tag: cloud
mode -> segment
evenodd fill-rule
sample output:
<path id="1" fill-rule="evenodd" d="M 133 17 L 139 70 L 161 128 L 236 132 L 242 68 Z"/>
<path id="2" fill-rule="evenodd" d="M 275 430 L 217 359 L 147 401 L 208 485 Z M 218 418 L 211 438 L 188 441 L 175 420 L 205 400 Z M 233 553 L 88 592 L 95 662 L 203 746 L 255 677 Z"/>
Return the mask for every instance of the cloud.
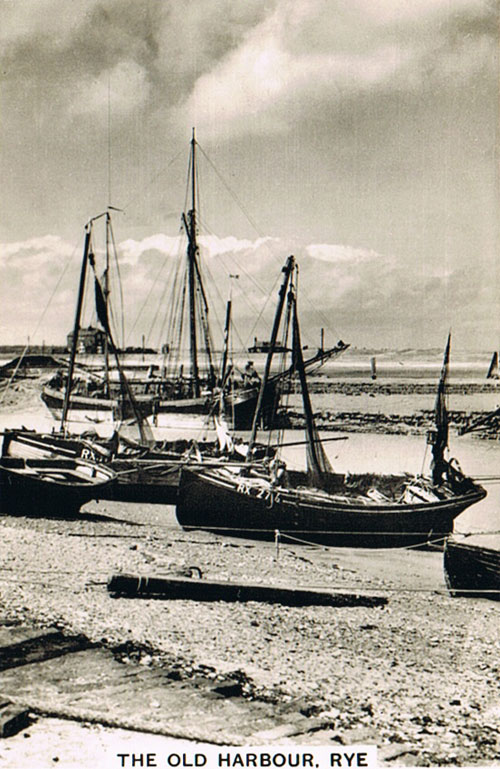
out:
<path id="1" fill-rule="evenodd" d="M 241 239 L 231 236 L 220 238 L 216 236 L 201 236 L 198 241 L 200 248 L 211 258 L 225 254 L 237 254 L 243 252 L 253 252 L 260 251 L 262 247 L 266 247 L 277 240 L 269 237 L 265 238 L 259 238 L 253 242 L 248 239 Z"/>
<path id="2" fill-rule="evenodd" d="M 473 267 L 449 270 L 447 275 L 421 273 L 418 264 L 408 269 L 393 256 L 339 244 L 302 244 L 281 238 L 236 239 L 211 236 L 202 245 L 202 267 L 210 306 L 216 344 L 220 342 L 226 299 L 232 293 L 235 326 L 243 347 L 254 335 L 268 337 L 286 254 L 295 252 L 299 269 L 299 305 L 305 342 L 313 343 L 319 336 L 319 329 L 326 326 L 328 338 L 339 337 L 358 345 L 438 345 L 450 326 L 454 327 L 459 346 L 468 342 L 480 346 L 494 324 L 483 310 L 495 300 L 495 282 L 485 285 Z M 13 289 L 4 294 L 0 311 L 0 326 L 5 343 L 14 343 L 29 334 L 33 342 L 42 341 L 61 343 L 72 326 L 79 271 L 80 256 L 70 244 L 54 235 L 43 238 L 0 245 L 0 281 Z M 184 260 L 184 249 L 179 247 L 174 238 L 158 233 L 142 240 L 125 240 L 117 246 L 126 312 L 127 343 L 139 343 L 143 332 L 154 346 L 162 342 L 158 335 L 170 305 L 168 297 L 178 259 Z M 90 289 L 84 323 L 90 322 L 94 312 L 92 293 Z M 119 292 L 113 283 L 112 298 L 116 308 Z M 67 266 L 61 282 L 61 263 Z M 476 325 L 482 338 L 475 341 Z M 238 274 L 240 280 L 232 281 L 231 275 Z M 98 261 L 103 255 L 96 249 Z"/>
<path id="3" fill-rule="evenodd" d="M 55 107 L 63 116 L 68 106 L 70 115 L 108 113 L 102 107 L 108 103 L 108 80 L 111 86 L 111 106 L 114 114 L 122 116 L 135 110 L 138 116 L 154 92 L 150 107 L 150 121 L 157 110 L 184 98 L 202 72 L 209 70 L 240 43 L 246 32 L 261 20 L 274 4 L 268 0 L 216 0 L 209 2 L 198 0 L 182 3 L 175 0 L 145 0 L 139 4 L 134 0 L 86 0 L 82 3 L 63 0 L 20 0 L 3 3 L 0 33 L 0 57 L 4 79 L 15 91 L 20 83 L 50 100 L 50 106 L 42 97 L 39 104 L 40 111 L 47 109 L 55 120 Z"/>
<path id="4" fill-rule="evenodd" d="M 435 318 L 467 316 L 469 339 L 492 328 L 496 302 L 487 266 L 496 239 L 493 164 L 496 111 L 497 4 L 486 0 L 259 0 L 142 0 L 5 0 L 0 35 L 2 81 L 2 237 L 7 240 L 0 263 L 5 299 L 0 314 L 15 337 L 14 318 L 29 328 L 36 313 L 48 302 L 70 248 L 62 239 L 22 240 L 33 233 L 71 233 L 92 213 L 104 210 L 111 187 L 115 204 L 126 207 L 131 233 L 155 232 L 167 218 L 164 211 L 183 210 L 175 196 L 184 188 L 185 173 L 168 164 L 192 126 L 234 188 L 238 183 L 260 234 L 278 235 L 252 240 L 248 228 L 214 190 L 203 210 L 211 229 L 228 237 L 199 238 L 203 262 L 223 300 L 229 294 L 231 273 L 252 278 L 233 282 L 233 295 L 254 305 L 240 316 L 249 329 L 258 317 L 264 291 L 277 284 L 286 253 L 296 253 L 301 266 L 301 280 L 315 307 L 336 319 L 343 336 L 374 333 L 391 337 L 393 326 L 429 339 Z M 129 318 L 135 307 L 164 295 L 160 286 L 178 256 L 173 238 L 161 234 L 122 243 L 121 260 Z M 56 300 L 58 304 L 50 332 L 59 336 L 71 325 L 79 256 Z M 481 277 L 474 280 L 460 266 L 474 261 Z M 125 205 L 131 198 L 142 202 L 140 213 Z M 110 88 L 111 137 L 108 133 L 108 84 Z M 311 312 L 305 320 L 311 330 L 317 322 Z M 481 319 L 477 332 L 471 319 Z"/>
<path id="5" fill-rule="evenodd" d="M 169 236 L 162 234 L 156 234 L 147 237 L 139 241 L 138 240 L 128 239 L 120 243 L 119 248 L 121 259 L 130 264 L 137 265 L 142 256 L 149 252 L 156 251 L 167 255 L 171 255 L 179 249 L 178 238 Z"/>
<path id="6" fill-rule="evenodd" d="M 52 321 L 47 329 L 47 333 L 53 335 L 62 318 L 65 328 L 69 329 L 74 308 L 74 299 L 77 282 L 75 248 L 58 236 L 48 235 L 40 238 L 34 238 L 24 241 L 0 244 L 0 285 L 9 288 L 2 292 L 2 301 L 0 305 L 0 332 L 5 344 L 21 343 L 30 333 L 32 338 L 43 327 L 43 320 L 51 317 Z M 71 274 L 71 289 L 65 281 Z"/>
<path id="7" fill-rule="evenodd" d="M 131 60 L 119 62 L 113 69 L 99 73 L 98 77 L 88 82 L 81 81 L 71 95 L 71 100 L 68 106 L 69 115 L 77 115 L 89 113 L 99 116 L 104 123 L 108 118 L 108 108 L 113 116 L 118 119 L 139 109 L 149 99 L 150 89 L 147 73 L 141 66 Z"/>
<path id="8" fill-rule="evenodd" d="M 121 116 L 148 109 L 150 120 L 161 120 L 159 112 L 168 106 L 167 120 L 178 129 L 196 123 L 204 135 L 224 136 L 285 131 L 293 118 L 305 119 L 317 103 L 330 103 L 350 93 L 369 92 L 379 88 L 400 89 L 420 87 L 442 77 L 464 77 L 490 62 L 495 42 L 495 7 L 482 0 L 423 0 L 411 4 L 397 0 L 295 0 L 192 0 L 188 3 L 150 0 L 88 0 L 74 4 L 61 0 L 23 0 L 3 4 L 0 34 L 2 67 L 6 83 L 12 83 L 13 97 L 21 85 L 40 94 L 39 112 L 49 111 L 53 121 L 58 113 L 103 115 L 110 81 L 112 113 Z"/>
<path id="9" fill-rule="evenodd" d="M 413 4 L 384 0 L 375 4 L 369 0 L 314 0 L 281 0 L 273 12 L 248 32 L 240 45 L 199 76 L 189 96 L 174 114 L 180 124 L 196 124 L 204 134 L 221 137 L 249 133 L 277 133 L 287 131 L 291 120 L 306 119 L 318 109 L 317 104 L 339 102 L 349 94 L 424 89 L 444 83 L 452 77 L 465 80 L 485 66 L 491 70 L 496 43 L 494 35 L 477 22 L 493 14 L 480 0 L 459 0 L 451 6 L 447 0 L 427 0 Z"/>
<path id="10" fill-rule="evenodd" d="M 14 46 L 21 46 L 34 41 L 42 42 L 51 47 L 64 47 L 73 36 L 75 31 L 91 17 L 93 9 L 100 5 L 100 0 L 89 0 L 79 3 L 67 3 L 60 0 L 20 0 L 15 2 L 7 2 L 2 4 L 2 24 L 0 28 L 0 40 L 4 48 L 9 47 L 11 51 Z"/>
<path id="11" fill-rule="evenodd" d="M 326 244 L 313 244 L 306 247 L 306 253 L 313 258 L 331 263 L 345 263 L 347 262 L 351 264 L 380 258 L 379 254 L 372 250 L 359 248 L 354 248 L 350 246 Z"/>

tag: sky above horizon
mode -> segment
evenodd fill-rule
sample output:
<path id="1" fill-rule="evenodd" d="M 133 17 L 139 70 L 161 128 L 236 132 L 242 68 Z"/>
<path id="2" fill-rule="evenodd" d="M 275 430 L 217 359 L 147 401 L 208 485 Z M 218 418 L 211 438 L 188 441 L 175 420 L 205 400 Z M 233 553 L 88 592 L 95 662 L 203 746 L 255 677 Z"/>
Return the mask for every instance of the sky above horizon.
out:
<path id="1" fill-rule="evenodd" d="M 498 242 L 498 1 L 488 0 L 179 0 L 0 0 L 0 165 L 2 180 L 0 195 L 0 343 L 63 343 L 72 325 L 85 222 L 111 204 L 121 209 L 113 218 L 126 310 L 124 344 L 161 343 L 169 277 L 173 275 L 181 213 L 186 207 L 186 175 L 192 126 L 199 142 L 200 242 L 215 324 L 222 325 L 224 303 L 230 292 L 241 343 L 268 336 L 282 263 L 293 252 L 300 266 L 300 305 L 304 338 L 313 343 L 324 326 L 329 343 L 341 338 L 358 347 L 443 347 L 450 327 L 457 348 L 494 348 L 500 346 Z"/>

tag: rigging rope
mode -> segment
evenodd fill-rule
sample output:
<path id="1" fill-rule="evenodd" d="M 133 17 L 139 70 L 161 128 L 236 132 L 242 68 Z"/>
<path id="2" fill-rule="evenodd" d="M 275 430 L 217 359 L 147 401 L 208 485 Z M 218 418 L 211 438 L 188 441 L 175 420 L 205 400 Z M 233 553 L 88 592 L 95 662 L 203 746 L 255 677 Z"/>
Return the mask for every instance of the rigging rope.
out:
<path id="1" fill-rule="evenodd" d="M 231 196 L 235 201 L 246 218 L 257 234 L 263 239 L 267 246 L 266 238 L 260 230 L 253 219 L 247 211 L 232 188 L 225 180 L 204 150 L 197 141 L 197 146 L 217 176 Z M 327 328 L 332 328 L 337 337 L 339 336 L 337 330 L 330 325 L 330 321 L 326 316 L 306 295 L 305 300 L 312 310 Z M 268 250 L 274 260 L 281 263 L 281 259 L 269 249 Z"/>

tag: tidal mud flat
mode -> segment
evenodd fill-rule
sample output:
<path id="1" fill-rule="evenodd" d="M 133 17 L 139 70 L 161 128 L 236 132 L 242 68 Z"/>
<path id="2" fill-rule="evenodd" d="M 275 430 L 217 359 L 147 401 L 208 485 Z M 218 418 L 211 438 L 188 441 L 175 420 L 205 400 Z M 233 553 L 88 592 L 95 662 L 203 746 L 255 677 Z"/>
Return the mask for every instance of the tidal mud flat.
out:
<path id="1" fill-rule="evenodd" d="M 132 678 L 138 670 L 161 671 L 196 691 L 206 681 L 221 685 L 227 698 L 271 706 L 275 729 L 268 729 L 268 741 L 328 745 L 377 744 L 380 762 L 393 766 L 496 765 L 500 764 L 499 605 L 493 601 L 449 597 L 444 583 L 441 551 L 371 550 L 301 546 L 283 541 L 278 552 L 274 544 L 218 537 L 205 532 L 183 532 L 171 507 L 93 501 L 75 519 L 67 520 L 56 511 L 53 518 L 37 519 L 23 515 L 0 518 L 2 566 L 0 587 L 2 620 L 44 628 L 56 627 L 69 635 L 80 635 L 111 652 Z M 111 598 L 105 584 L 113 573 L 148 575 L 190 573 L 195 566 L 205 579 L 256 582 L 306 588 L 325 588 L 388 598 L 385 607 L 286 607 L 279 604 L 207 602 Z M 189 738 L 211 742 L 220 738 L 213 722 L 199 714 Z M 37 389 L 31 384 L 22 386 L 10 407 L 25 403 L 28 415 Z M 152 703 L 160 733 L 182 736 Z M 240 729 L 240 744 L 250 744 L 258 729 L 249 717 L 247 726 Z M 301 725 L 298 735 L 282 724 L 299 721 Z M 113 697 L 128 696 L 115 690 Z"/>

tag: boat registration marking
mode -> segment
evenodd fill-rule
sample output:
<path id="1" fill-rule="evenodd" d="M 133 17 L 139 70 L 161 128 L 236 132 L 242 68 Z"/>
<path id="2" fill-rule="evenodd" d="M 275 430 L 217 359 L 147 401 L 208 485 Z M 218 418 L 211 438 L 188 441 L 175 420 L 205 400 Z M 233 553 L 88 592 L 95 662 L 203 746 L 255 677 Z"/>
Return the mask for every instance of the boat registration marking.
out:
<path id="1" fill-rule="evenodd" d="M 272 507 L 280 502 L 281 498 L 279 492 L 265 486 L 252 484 L 243 479 L 240 479 L 236 488 L 236 492 L 251 496 L 257 499 L 262 499 L 266 502 L 268 507 Z"/>

